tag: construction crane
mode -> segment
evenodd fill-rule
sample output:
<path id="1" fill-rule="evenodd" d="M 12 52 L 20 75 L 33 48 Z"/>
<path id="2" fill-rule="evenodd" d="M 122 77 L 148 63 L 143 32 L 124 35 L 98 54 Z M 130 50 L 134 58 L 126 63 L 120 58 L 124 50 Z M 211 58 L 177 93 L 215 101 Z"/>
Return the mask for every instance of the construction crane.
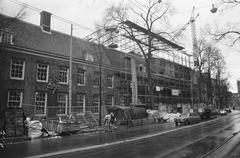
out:
<path id="1" fill-rule="evenodd" d="M 197 15 L 195 18 L 194 15 L 195 7 L 193 7 L 190 20 L 191 24 L 192 38 L 192 47 L 193 53 L 197 52 L 198 45 L 197 42 L 197 36 L 196 29 L 196 25 L 195 20 L 196 22 L 196 17 L 197 17 L 200 15 L 198 13 Z"/>
<path id="2" fill-rule="evenodd" d="M 186 30 L 187 27 L 191 24 L 192 24 L 192 30 L 196 30 L 196 27 L 195 22 L 198 16 L 199 16 L 199 12 L 195 17 L 194 14 L 195 7 L 193 7 L 190 19 L 177 33 L 173 36 L 174 40 L 176 38 L 181 34 L 182 34 L 182 32 Z"/>
<path id="3" fill-rule="evenodd" d="M 174 40 L 178 38 L 182 33 L 182 32 L 186 30 L 189 25 L 191 25 L 192 42 L 192 49 L 193 55 L 196 51 L 197 52 L 198 45 L 197 42 L 196 24 L 197 23 L 195 23 L 198 16 L 199 16 L 199 12 L 196 16 L 195 13 L 195 7 L 193 7 L 190 19 L 189 20 L 174 36 L 173 37 Z M 196 61 L 195 60 L 194 65 L 198 64 L 198 61 Z"/>

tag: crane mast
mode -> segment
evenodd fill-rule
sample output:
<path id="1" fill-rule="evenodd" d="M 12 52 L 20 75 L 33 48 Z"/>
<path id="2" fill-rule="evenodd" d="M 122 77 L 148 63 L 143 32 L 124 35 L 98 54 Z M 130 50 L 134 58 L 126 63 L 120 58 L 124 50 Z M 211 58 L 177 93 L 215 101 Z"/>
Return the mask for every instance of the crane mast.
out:
<path id="1" fill-rule="evenodd" d="M 197 48 L 197 43 L 196 28 L 196 24 L 195 22 L 197 18 L 199 15 L 198 13 L 195 17 L 194 13 L 195 7 L 193 7 L 190 19 L 173 37 L 173 39 L 175 39 L 179 37 L 182 33 L 182 32 L 186 30 L 189 25 L 191 25 L 192 37 L 192 46 L 193 52 L 195 52 Z"/>
<path id="2" fill-rule="evenodd" d="M 193 54 L 197 52 L 198 45 L 197 44 L 197 40 L 196 25 L 196 18 L 194 16 L 195 7 L 193 7 L 191 16 L 190 20 L 191 24 L 192 40 L 192 48 Z M 200 16 L 199 15 L 198 13 L 196 17 Z"/>

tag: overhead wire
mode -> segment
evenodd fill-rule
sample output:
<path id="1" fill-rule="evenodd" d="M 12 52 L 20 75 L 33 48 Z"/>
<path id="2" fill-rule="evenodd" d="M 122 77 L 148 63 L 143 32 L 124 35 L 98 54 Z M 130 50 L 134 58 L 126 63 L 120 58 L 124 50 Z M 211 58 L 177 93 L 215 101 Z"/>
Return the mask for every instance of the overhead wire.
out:
<path id="1" fill-rule="evenodd" d="M 147 8 L 144 7 L 142 4 L 139 3 L 139 2 L 136 2 L 136 3 L 132 2 L 131 0 L 127 0 L 135 6 L 141 10 L 143 10 L 144 12 L 147 12 Z M 161 23 L 164 24 L 166 27 L 169 28 L 169 30 L 173 31 L 173 29 L 175 30 L 171 25 L 168 25 L 168 26 L 166 24 L 160 21 Z M 183 36 L 186 36 L 181 33 Z M 139 4 L 141 7 L 139 7 Z M 138 5 L 136 3 L 138 3 Z M 171 28 L 169 28 L 170 26 Z M 144 9 L 144 10 L 143 9 Z M 186 38 L 187 38 L 187 37 Z M 189 40 L 189 39 L 188 39 Z"/>
<path id="2" fill-rule="evenodd" d="M 61 17 L 54 14 L 52 14 L 52 17 L 59 20 L 67 23 L 72 24 L 75 26 L 77 26 L 83 29 L 87 30 L 94 31 L 94 30 L 90 28 L 85 26 L 72 21 L 66 19 Z M 18 4 L 24 7 L 28 7 L 27 8 L 40 13 L 40 12 L 44 11 L 38 8 L 23 2 L 16 0 L 7 0 L 10 1 L 13 3 Z"/>
<path id="3" fill-rule="evenodd" d="M 128 0 L 128 1 L 141 10 L 143 10 L 141 8 L 145 9 L 143 11 L 147 13 L 148 8 L 146 8 L 146 7 L 135 0 L 133 0 L 137 3 L 135 3 L 130 0 Z M 161 23 L 166 26 L 169 30 L 173 31 L 177 30 L 176 29 L 172 27 L 172 26 L 167 23 L 166 24 L 164 23 L 160 20 Z M 189 40 L 182 32 L 179 33 Z M 177 57 L 178 58 L 180 58 L 178 59 L 183 58 L 178 55 L 177 56 Z M 176 56 L 175 52 L 174 54 L 173 52 L 173 56 Z M 140 4 L 140 8 L 139 6 Z"/>
<path id="4" fill-rule="evenodd" d="M 143 5 L 135 0 L 136 3 L 135 3 L 130 0 L 128 0 L 128 1 L 140 9 L 142 8 L 144 9 L 144 12 L 148 12 L 146 10 L 148 9 Z M 164 23 L 160 20 L 162 19 L 159 19 L 159 22 L 164 25 L 166 26 L 164 27 L 166 27 L 173 32 L 176 32 L 176 29 L 169 24 L 168 23 Z M 180 34 L 189 40 L 187 36 L 186 36 L 182 33 Z M 140 8 L 139 6 L 140 6 L 142 7 Z"/>
<path id="5" fill-rule="evenodd" d="M 133 4 L 140 9 L 139 4 L 142 8 L 147 9 L 146 6 L 145 6 L 137 1 L 135 0 L 134 0 L 138 5 L 138 6 L 135 4 L 130 0 L 128 0 L 129 2 Z M 207 8 L 212 5 L 210 4 L 210 2 L 208 5 L 204 5 L 199 7 L 196 7 L 194 8 L 198 10 Z M 176 15 L 188 12 L 190 13 L 192 10 L 193 9 L 189 9 L 187 10 L 182 11 L 180 12 L 174 13 L 171 15 Z M 166 25 L 164 26 L 168 25 L 170 30 L 177 30 L 170 25 L 171 24 L 165 23 L 167 24 L 163 23 L 162 24 Z M 187 36 L 181 33 L 181 35 L 182 35 L 189 40 L 190 40 Z"/>

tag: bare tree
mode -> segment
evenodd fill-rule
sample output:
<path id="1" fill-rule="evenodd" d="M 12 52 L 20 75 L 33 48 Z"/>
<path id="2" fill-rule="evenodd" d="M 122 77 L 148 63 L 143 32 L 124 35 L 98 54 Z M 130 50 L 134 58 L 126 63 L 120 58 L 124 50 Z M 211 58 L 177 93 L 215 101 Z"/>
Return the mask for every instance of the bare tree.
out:
<path id="1" fill-rule="evenodd" d="M 240 0 L 221 0 L 222 3 L 227 4 L 232 4 L 236 5 L 240 4 Z"/>
<path id="2" fill-rule="evenodd" d="M 26 6 L 21 6 L 18 10 L 17 8 L 15 15 L 14 13 L 11 17 L 5 16 L 7 17 L 3 16 L 2 17 L 2 18 L 0 22 L 0 29 L 4 32 L 8 32 L 13 33 L 14 39 L 13 37 L 13 42 L 14 44 L 14 40 L 18 37 L 21 37 L 23 35 L 22 28 L 26 26 L 23 25 L 19 23 L 21 22 L 18 21 L 22 20 L 27 17 L 27 15 Z M 14 32 L 11 31 L 15 30 L 14 31 Z M 2 5 L 1 7 L 3 7 Z"/>
<path id="3" fill-rule="evenodd" d="M 240 25 L 239 23 L 235 23 L 226 26 L 220 30 L 216 30 L 214 33 L 209 33 L 214 36 L 215 40 L 220 41 L 220 40 L 229 39 L 231 41 L 231 45 L 229 46 L 233 46 L 240 41 L 240 31 L 239 27 Z M 223 6 L 223 11 L 229 9 L 234 8 L 232 7 L 237 7 L 240 3 L 240 1 L 238 0 L 219 0 L 221 6 Z"/>
<path id="4" fill-rule="evenodd" d="M 16 13 L 12 18 L 9 18 L 5 20 L 0 22 L 0 28 L 7 28 L 8 26 L 13 24 L 13 22 L 14 24 L 16 20 L 24 19 L 27 15 L 26 8 L 26 6 L 22 6 Z M 0 2 L 1 4 L 1 0 Z"/>
<path id="5" fill-rule="evenodd" d="M 102 106 L 103 88 L 102 83 L 103 85 L 102 76 L 102 72 L 103 60 L 104 48 L 102 44 L 102 42 L 103 42 L 101 37 L 103 36 L 102 32 L 101 31 L 97 32 L 97 34 L 98 39 L 97 42 L 97 46 L 93 46 L 95 52 L 96 50 L 97 54 L 97 60 L 99 67 L 99 116 L 98 120 L 99 126 L 101 126 L 102 112 Z M 97 31 L 98 30 L 100 29 L 98 24 L 95 25 Z"/>
<path id="6" fill-rule="evenodd" d="M 112 6 L 106 10 L 106 15 L 104 19 L 104 26 L 115 24 L 120 28 L 125 31 L 126 37 L 134 41 L 140 50 L 139 54 L 140 53 L 143 57 L 145 61 L 146 65 L 146 71 L 148 80 L 148 84 L 150 96 L 150 103 L 152 109 L 154 105 L 153 83 L 152 81 L 151 66 L 151 60 L 154 54 L 155 53 L 159 53 L 159 51 L 164 52 L 168 52 L 174 50 L 168 45 L 164 44 L 155 46 L 156 39 L 154 37 L 155 33 L 153 33 L 156 28 L 156 23 L 160 20 L 166 21 L 170 10 L 170 5 L 162 2 L 158 0 L 148 0 L 144 6 L 145 10 L 136 10 L 132 8 L 127 8 L 122 4 L 116 6 Z M 129 16 L 134 17 L 138 23 L 145 27 L 147 31 L 142 33 L 145 38 L 143 39 L 139 39 L 139 32 L 130 26 L 125 24 L 129 23 L 128 18 Z M 170 34 L 164 31 L 162 32 L 158 32 L 158 36 L 159 35 L 165 36 Z"/>
<path id="7" fill-rule="evenodd" d="M 223 77 L 225 72 L 225 63 L 224 58 L 218 48 L 204 39 L 200 39 L 198 42 L 198 49 L 194 54 L 195 66 L 195 70 L 199 73 L 198 88 L 198 98 L 199 102 L 203 102 L 203 96 L 206 92 L 212 103 L 212 95 L 213 91 L 212 81 L 212 77 L 216 77 L 217 81 L 219 81 L 221 76 Z M 205 83 L 208 87 L 206 91 L 205 90 L 202 85 L 204 84 Z"/>

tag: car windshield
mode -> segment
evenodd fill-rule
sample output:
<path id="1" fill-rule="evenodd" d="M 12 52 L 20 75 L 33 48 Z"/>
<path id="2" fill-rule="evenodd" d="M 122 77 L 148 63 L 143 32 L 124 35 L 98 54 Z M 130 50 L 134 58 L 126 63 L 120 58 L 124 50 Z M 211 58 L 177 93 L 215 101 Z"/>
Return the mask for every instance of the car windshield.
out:
<path id="1" fill-rule="evenodd" d="M 182 115 L 181 113 L 181 117 L 189 117 L 189 114 L 187 113 L 183 113 Z"/>
<path id="2" fill-rule="evenodd" d="M 196 113 L 191 113 L 190 116 L 198 116 L 198 114 Z"/>

